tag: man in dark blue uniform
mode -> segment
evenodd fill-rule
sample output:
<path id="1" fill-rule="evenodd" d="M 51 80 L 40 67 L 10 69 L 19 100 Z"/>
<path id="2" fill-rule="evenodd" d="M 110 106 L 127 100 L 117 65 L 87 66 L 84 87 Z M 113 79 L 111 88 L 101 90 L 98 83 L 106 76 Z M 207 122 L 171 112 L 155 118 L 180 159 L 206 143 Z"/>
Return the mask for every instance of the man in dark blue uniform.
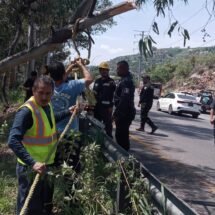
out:
<path id="1" fill-rule="evenodd" d="M 138 106 L 142 107 L 141 108 L 141 123 L 140 128 L 136 129 L 139 131 L 145 131 L 145 123 L 149 124 L 149 125 L 152 129 L 150 133 L 151 134 L 153 134 L 158 128 L 151 120 L 148 116 L 148 112 L 149 112 L 151 108 L 153 103 L 153 100 L 154 88 L 151 86 L 150 77 L 151 76 L 145 75 L 141 78 L 143 78 L 143 86 L 140 93 L 140 98 Z"/>
<path id="2" fill-rule="evenodd" d="M 109 66 L 107 62 L 102 62 L 99 66 L 99 70 L 101 77 L 95 80 L 95 83 L 93 89 L 97 102 L 95 107 L 94 114 L 95 118 L 104 123 L 106 132 L 108 136 L 112 137 L 112 119 L 113 101 L 113 97 L 116 86 L 114 81 L 113 79 L 109 77 Z"/>
<path id="3" fill-rule="evenodd" d="M 129 128 L 133 119 L 134 119 L 136 111 L 135 109 L 134 102 L 134 96 L 135 88 L 132 77 L 129 71 L 129 66 L 127 62 L 128 61 L 121 61 L 117 63 L 117 75 L 121 77 L 121 79 L 118 84 L 114 95 L 114 100 L 115 110 L 113 116 L 113 120 L 115 121 L 116 127 L 116 131 L 115 135 L 117 143 L 126 150 L 128 151 L 130 149 L 129 132 Z"/>

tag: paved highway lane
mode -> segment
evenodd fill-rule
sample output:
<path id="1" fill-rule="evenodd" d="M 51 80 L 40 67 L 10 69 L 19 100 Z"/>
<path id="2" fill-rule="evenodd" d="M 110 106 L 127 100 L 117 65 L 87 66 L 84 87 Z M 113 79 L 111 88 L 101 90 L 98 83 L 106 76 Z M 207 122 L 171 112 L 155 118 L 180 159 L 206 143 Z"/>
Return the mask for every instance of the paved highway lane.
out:
<path id="1" fill-rule="evenodd" d="M 185 200 L 201 214 L 215 214 L 215 148 L 212 127 L 209 122 L 209 115 L 201 114 L 198 119 L 194 119 L 188 115 L 186 116 L 170 115 L 167 113 L 156 111 L 155 109 L 156 99 L 154 102 L 154 106 L 149 115 L 159 128 L 154 135 L 151 135 L 146 132 L 142 132 L 134 130 L 139 127 L 140 119 L 140 111 L 138 107 L 136 118 L 132 125 L 130 130 L 131 146 L 131 152 L 153 173 L 172 190 L 181 198 Z M 146 130 L 150 131 L 150 127 L 146 127 Z"/>

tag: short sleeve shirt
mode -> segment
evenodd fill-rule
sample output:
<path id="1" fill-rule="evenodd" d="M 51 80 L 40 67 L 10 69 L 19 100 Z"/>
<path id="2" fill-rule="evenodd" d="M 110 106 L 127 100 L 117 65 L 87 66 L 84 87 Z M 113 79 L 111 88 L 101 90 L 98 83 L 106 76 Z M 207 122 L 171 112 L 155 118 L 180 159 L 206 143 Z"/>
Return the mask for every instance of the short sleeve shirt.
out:
<path id="1" fill-rule="evenodd" d="M 59 112 L 63 110 L 65 110 L 72 106 L 76 104 L 76 100 L 79 95 L 84 91 L 85 87 L 85 80 L 83 79 L 79 79 L 77 80 L 71 80 L 67 82 L 62 83 L 62 84 L 54 89 L 54 94 L 51 100 L 52 102 L 54 112 Z M 57 130 L 60 132 L 62 132 L 67 124 L 69 120 L 70 116 L 69 116 L 57 123 Z M 78 120 L 76 116 L 70 128 L 76 130 L 78 130 Z"/>

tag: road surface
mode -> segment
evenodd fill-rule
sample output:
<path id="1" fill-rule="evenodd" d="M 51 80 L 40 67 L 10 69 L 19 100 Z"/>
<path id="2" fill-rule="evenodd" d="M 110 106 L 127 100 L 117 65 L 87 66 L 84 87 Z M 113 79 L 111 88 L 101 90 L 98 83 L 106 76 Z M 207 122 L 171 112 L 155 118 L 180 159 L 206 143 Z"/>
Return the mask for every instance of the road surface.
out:
<path id="1" fill-rule="evenodd" d="M 141 162 L 179 197 L 184 200 L 201 214 L 215 214 L 215 148 L 212 127 L 209 122 L 209 115 L 205 114 L 201 114 L 198 119 L 193 119 L 190 115 L 184 116 L 170 115 L 167 113 L 156 111 L 155 109 L 156 99 L 154 105 L 149 115 L 151 118 L 159 128 L 153 136 L 145 132 L 136 131 L 140 123 L 140 111 L 137 107 L 137 114 L 135 119 L 132 124 L 130 131 L 131 147 L 131 151 Z M 150 127 L 146 127 L 146 130 L 151 131 Z"/>

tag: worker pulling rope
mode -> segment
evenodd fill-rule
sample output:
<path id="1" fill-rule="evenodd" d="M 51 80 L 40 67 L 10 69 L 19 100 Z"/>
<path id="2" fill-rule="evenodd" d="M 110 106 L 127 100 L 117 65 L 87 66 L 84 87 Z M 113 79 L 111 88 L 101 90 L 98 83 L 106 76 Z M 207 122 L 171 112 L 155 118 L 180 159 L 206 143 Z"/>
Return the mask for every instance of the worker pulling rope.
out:
<path id="1" fill-rule="evenodd" d="M 75 117 L 78 112 L 80 104 L 79 103 L 79 98 L 77 98 L 76 102 L 76 106 L 69 120 L 69 121 L 61 134 L 57 142 L 52 148 L 49 153 L 45 161 L 45 163 L 47 163 L 54 152 L 57 148 L 60 143 L 65 135 L 69 129 Z M 20 215 L 25 215 L 27 212 L 29 203 L 32 197 L 36 187 L 40 179 L 41 174 L 37 173 L 29 191 L 28 195 L 23 206 L 21 210 Z M 77 80 L 77 73 L 75 73 L 75 80 Z"/>
<path id="2" fill-rule="evenodd" d="M 33 182 L 29 191 L 29 193 L 26 199 L 22 209 L 20 213 L 20 215 L 25 215 L 27 212 L 28 206 L 31 199 L 34 191 L 40 179 L 41 174 L 37 173 Z M 75 116 L 77 113 L 78 107 L 76 107 L 73 112 L 67 125 L 64 130 L 61 134 L 58 141 L 51 150 L 47 157 L 45 164 L 49 160 L 52 154 L 56 149 L 59 144 L 62 140 L 64 136 L 68 130 L 73 121 Z"/>

